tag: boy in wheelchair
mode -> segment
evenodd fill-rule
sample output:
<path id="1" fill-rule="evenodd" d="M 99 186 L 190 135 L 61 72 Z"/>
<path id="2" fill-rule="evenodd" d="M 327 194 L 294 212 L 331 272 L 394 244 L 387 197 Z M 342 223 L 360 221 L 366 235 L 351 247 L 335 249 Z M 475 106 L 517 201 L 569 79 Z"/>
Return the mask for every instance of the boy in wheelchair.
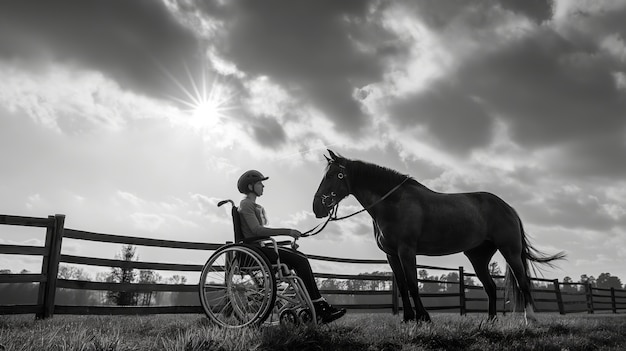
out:
<path id="1" fill-rule="evenodd" d="M 263 181 L 269 179 L 256 170 L 249 170 L 241 175 L 237 183 L 238 191 L 247 196 L 240 202 L 239 213 L 241 220 L 241 231 L 245 239 L 252 239 L 256 237 L 266 237 L 282 235 L 290 236 L 296 239 L 302 235 L 298 230 L 283 228 L 268 228 L 266 214 L 264 208 L 256 203 L 256 199 L 263 194 L 264 188 Z M 280 247 L 278 250 L 281 262 L 287 264 L 303 281 L 315 308 L 315 312 L 322 323 L 328 323 L 342 317 L 346 312 L 344 308 L 338 309 L 327 303 L 318 290 L 308 258 L 302 253 L 294 249 Z M 260 248 L 270 261 L 275 262 L 277 258 L 274 248 L 266 247 Z"/>

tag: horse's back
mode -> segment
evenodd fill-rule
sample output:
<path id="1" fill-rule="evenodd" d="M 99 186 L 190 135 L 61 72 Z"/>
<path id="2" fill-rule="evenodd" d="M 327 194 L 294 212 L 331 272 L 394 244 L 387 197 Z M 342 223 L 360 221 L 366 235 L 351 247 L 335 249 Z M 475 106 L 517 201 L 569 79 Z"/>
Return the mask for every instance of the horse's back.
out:
<path id="1" fill-rule="evenodd" d="M 454 193 L 443 193 L 431 192 L 421 199 L 422 215 L 416 228 L 420 227 L 416 244 L 418 253 L 428 255 L 439 255 L 465 251 L 478 246 L 487 241 L 499 242 L 504 239 L 501 235 L 509 235 L 501 232 L 510 232 L 519 226 L 518 218 L 512 207 L 499 197 L 488 192 Z"/>

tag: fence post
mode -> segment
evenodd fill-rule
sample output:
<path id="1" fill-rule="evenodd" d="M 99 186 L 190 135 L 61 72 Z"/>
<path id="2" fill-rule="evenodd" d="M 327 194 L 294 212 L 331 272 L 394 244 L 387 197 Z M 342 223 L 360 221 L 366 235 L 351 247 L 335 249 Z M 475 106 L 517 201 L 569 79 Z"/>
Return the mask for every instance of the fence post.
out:
<path id="1" fill-rule="evenodd" d="M 57 279 L 59 264 L 64 226 L 65 215 L 59 214 L 54 215 L 54 222 L 51 232 L 49 227 L 46 240 L 47 256 L 47 264 L 41 268 L 46 270 L 41 272 L 46 276 L 46 281 L 44 290 L 42 312 L 35 317 L 40 318 L 48 318 L 53 316 L 54 312 L 56 288 Z"/>
<path id="2" fill-rule="evenodd" d="M 399 311 L 398 288 L 395 276 L 394 277 L 392 273 L 391 291 L 392 295 L 392 314 L 396 315 L 400 312 Z"/>
<path id="3" fill-rule="evenodd" d="M 613 287 L 610 288 L 611 295 L 611 299 L 612 309 L 613 313 L 617 313 L 616 299 L 615 292 L 615 288 Z"/>
<path id="4" fill-rule="evenodd" d="M 46 230 L 45 243 L 46 254 L 43 256 L 42 261 L 41 274 L 45 276 L 47 272 L 47 268 L 49 264 L 50 253 L 50 249 L 52 246 L 52 240 L 54 235 L 55 221 L 55 217 L 51 215 L 48 216 L 49 223 Z M 37 304 L 41 310 L 36 313 L 36 319 L 42 319 L 44 312 L 44 301 L 47 283 L 47 279 L 39 283 L 38 295 Z"/>
<path id="5" fill-rule="evenodd" d="M 593 288 L 587 281 L 584 286 L 585 286 L 586 294 L 587 306 L 588 314 L 592 314 L 594 313 L 593 300 L 593 292 L 592 290 Z"/>
<path id="6" fill-rule="evenodd" d="M 562 315 L 566 314 L 565 313 L 563 300 L 560 288 L 560 284 L 558 280 L 559 279 L 554 279 L 553 282 L 559 312 Z"/>
<path id="7" fill-rule="evenodd" d="M 466 298 L 465 293 L 464 274 L 464 270 L 463 266 L 459 266 L 459 293 L 460 311 L 460 315 L 466 315 Z"/>

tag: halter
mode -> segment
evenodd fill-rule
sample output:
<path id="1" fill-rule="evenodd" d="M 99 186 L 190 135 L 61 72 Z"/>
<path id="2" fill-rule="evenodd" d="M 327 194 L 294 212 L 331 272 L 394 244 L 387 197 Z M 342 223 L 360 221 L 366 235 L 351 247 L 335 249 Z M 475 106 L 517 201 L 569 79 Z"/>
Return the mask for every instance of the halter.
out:
<path id="1" fill-rule="evenodd" d="M 370 209 L 384 200 L 401 187 L 411 176 L 406 176 L 405 179 L 389 191 L 378 200 L 364 208 L 351 214 L 340 217 L 337 217 L 337 213 L 339 204 L 339 201 L 335 202 L 336 193 L 332 192 L 328 195 L 324 194 L 320 197 L 323 205 L 325 200 L 330 198 L 332 201 L 330 205 L 327 205 L 330 209 L 328 217 L 324 223 L 320 223 L 312 229 L 302 234 L 301 237 L 306 237 L 318 234 L 323 230 L 330 221 L 338 221 L 349 218 Z M 346 167 L 342 165 L 338 165 L 343 171 L 337 174 L 338 178 L 345 181 L 348 189 L 348 194 L 352 193 L 350 183 L 346 180 L 347 176 L 345 172 Z"/>

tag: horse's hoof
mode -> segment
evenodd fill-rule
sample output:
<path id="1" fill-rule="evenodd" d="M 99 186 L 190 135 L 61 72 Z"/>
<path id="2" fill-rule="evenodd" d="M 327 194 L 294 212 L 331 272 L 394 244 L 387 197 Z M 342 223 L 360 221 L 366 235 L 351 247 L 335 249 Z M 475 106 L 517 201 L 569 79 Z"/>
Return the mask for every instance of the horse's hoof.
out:
<path id="1" fill-rule="evenodd" d="M 424 316 L 426 317 L 420 317 L 418 320 L 418 322 L 423 323 L 432 323 L 432 321 L 429 316 Z"/>
<path id="2" fill-rule="evenodd" d="M 405 323 L 415 322 L 415 317 L 413 316 L 404 316 L 402 322 Z"/>
<path id="3" fill-rule="evenodd" d="M 405 314 L 403 317 L 403 322 L 406 322 L 404 323 L 415 321 L 415 315 L 409 314 Z"/>

